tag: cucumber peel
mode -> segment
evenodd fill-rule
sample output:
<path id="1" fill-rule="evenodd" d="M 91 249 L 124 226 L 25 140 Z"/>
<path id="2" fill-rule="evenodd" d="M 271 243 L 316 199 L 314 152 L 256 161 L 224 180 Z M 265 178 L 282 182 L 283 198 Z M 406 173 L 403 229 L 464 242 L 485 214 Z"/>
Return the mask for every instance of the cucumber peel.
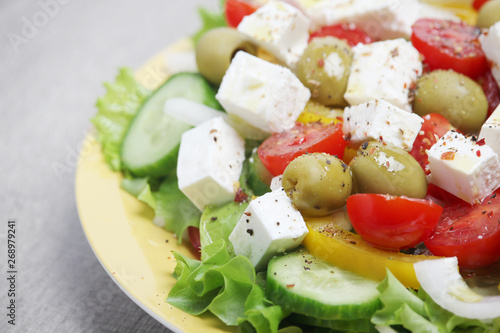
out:
<path id="1" fill-rule="evenodd" d="M 377 289 L 378 282 L 360 276 L 354 273 L 339 268 L 317 258 L 303 250 L 300 250 L 280 257 L 276 257 L 271 260 L 268 267 L 266 293 L 267 297 L 275 303 L 292 312 L 320 319 L 337 320 L 370 319 L 373 314 L 381 307 L 380 294 Z"/>
<path id="2" fill-rule="evenodd" d="M 132 121 L 124 138 L 121 148 L 121 158 L 124 168 L 136 177 L 159 177 L 167 175 L 176 167 L 178 151 L 182 134 L 193 126 L 165 114 L 164 107 L 165 101 L 170 98 L 180 97 L 204 104 L 213 108 L 221 109 L 215 98 L 215 91 L 199 73 L 179 73 L 171 77 L 150 96 L 142 105 Z"/>

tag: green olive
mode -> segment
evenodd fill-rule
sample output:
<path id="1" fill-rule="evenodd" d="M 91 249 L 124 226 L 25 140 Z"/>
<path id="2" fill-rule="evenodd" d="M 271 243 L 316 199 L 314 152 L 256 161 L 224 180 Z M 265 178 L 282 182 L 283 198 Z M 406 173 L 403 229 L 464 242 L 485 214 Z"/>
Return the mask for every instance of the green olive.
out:
<path id="1" fill-rule="evenodd" d="M 413 104 L 413 111 L 421 116 L 431 113 L 438 113 L 445 117 L 453 126 L 457 127 L 460 131 L 468 133 L 479 131 L 487 116 L 488 102 L 484 93 L 480 85 L 468 77 L 451 70 L 436 70 L 420 77 L 416 86 Z"/>
<path id="2" fill-rule="evenodd" d="M 427 182 L 425 174 L 421 166 L 409 153 L 402 149 L 377 142 L 364 142 L 360 147 L 355 158 L 351 161 L 350 166 L 356 186 L 356 190 L 361 193 L 377 193 L 416 198 L 425 198 L 427 191 Z"/>
<path id="3" fill-rule="evenodd" d="M 249 38 L 235 29 L 226 27 L 221 27 L 210 30 L 201 36 L 196 46 L 195 55 L 196 53 L 196 61 L 199 72 L 208 80 L 212 83 L 217 85 L 221 83 L 223 77 L 234 55 L 241 50 L 254 55 L 257 53 L 257 46 L 250 41 Z"/>
<path id="4" fill-rule="evenodd" d="M 313 99 L 327 106 L 348 106 L 343 96 L 346 90 L 353 54 L 351 49 L 345 41 L 332 37 L 314 38 L 306 49 L 296 65 L 296 74 L 303 84 L 311 90 L 311 94 Z"/>
<path id="5" fill-rule="evenodd" d="M 344 206 L 348 197 L 352 191 L 352 178 L 350 169 L 343 161 L 334 156 L 323 153 L 314 153 L 301 155 L 290 162 L 283 173 L 282 184 L 285 191 L 292 201 L 294 205 L 299 211 L 305 215 L 314 217 L 325 216 Z"/>
<path id="6" fill-rule="evenodd" d="M 480 9 L 478 13 L 477 26 L 481 28 L 488 28 L 500 20 L 500 0 L 492 0 L 485 3 Z"/>

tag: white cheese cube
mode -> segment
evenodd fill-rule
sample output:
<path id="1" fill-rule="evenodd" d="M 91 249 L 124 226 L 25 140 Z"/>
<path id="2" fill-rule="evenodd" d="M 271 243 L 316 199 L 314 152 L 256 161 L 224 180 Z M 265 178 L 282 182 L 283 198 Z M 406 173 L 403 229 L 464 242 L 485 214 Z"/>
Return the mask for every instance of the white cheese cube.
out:
<path id="1" fill-rule="evenodd" d="M 242 51 L 241 51 L 236 54 L 224 76 L 216 97 L 227 112 L 244 120 L 253 126 L 267 132 L 281 132 L 291 129 L 310 97 L 310 92 L 288 68 L 273 64 Z"/>
<path id="2" fill-rule="evenodd" d="M 484 139 L 486 144 L 489 145 L 500 157 L 500 104 L 482 126 L 479 136 L 479 140 Z"/>
<path id="3" fill-rule="evenodd" d="M 296 8 L 286 3 L 279 1 L 272 1 L 259 8 L 252 14 L 244 17 L 240 24 L 238 25 L 237 30 L 249 36 L 258 44 L 272 53 L 275 57 L 288 66 L 293 68 L 308 45 L 310 21 L 303 13 Z"/>
<path id="4" fill-rule="evenodd" d="M 280 175 L 273 177 L 271 180 L 270 188 L 272 191 L 277 190 L 283 187 L 282 183 L 283 175 Z"/>
<path id="5" fill-rule="evenodd" d="M 376 21 L 373 20 L 375 14 L 380 11 L 389 9 L 389 3 L 385 0 L 321 0 L 317 1 L 299 0 L 299 3 L 304 7 L 307 14 L 313 21 L 314 28 L 343 22 L 356 23 L 358 24 L 371 22 L 379 25 Z"/>
<path id="6" fill-rule="evenodd" d="M 492 73 L 498 85 L 500 86 L 500 22 L 496 22 L 496 23 L 480 36 L 480 40 L 483 51 L 488 60 L 491 62 L 491 67 Z"/>
<path id="7" fill-rule="evenodd" d="M 239 180 L 245 155 L 244 139 L 230 126 L 220 116 L 209 120 L 189 130 L 182 135 L 178 157 L 177 169 L 178 185 L 181 191 L 202 211 L 206 205 L 216 205 L 225 203 L 233 200 L 239 185 Z"/>
<path id="8" fill-rule="evenodd" d="M 255 199 L 251 201 L 249 205 L 229 237 L 237 255 L 242 255 L 250 259 L 250 260 L 257 270 L 262 270 L 270 259 L 275 255 L 296 247 L 301 243 L 308 231 L 302 215 L 293 206 L 291 201 L 282 188 L 280 188 Z"/>
<path id="9" fill-rule="evenodd" d="M 380 27 L 379 31 L 373 27 L 367 26 L 363 26 L 371 36 L 382 40 L 398 38 L 405 38 L 409 39 L 412 33 L 412 26 L 418 19 L 425 18 L 442 19 L 456 21 L 460 19 L 452 13 L 443 9 L 415 0 L 392 0 L 388 2 L 390 7 L 385 11 L 381 11 L 375 14 L 376 20 L 380 23 Z M 379 34 L 377 36 L 373 34 Z"/>
<path id="10" fill-rule="evenodd" d="M 367 102 L 376 99 L 383 99 L 407 111 L 411 111 L 411 106 L 409 98 L 410 89 L 422 72 L 422 64 L 420 60 L 419 52 L 412 46 L 410 42 L 403 39 L 394 39 L 365 45 L 359 44 L 353 48 L 354 55 L 346 92 L 343 96 L 349 104 L 355 105 Z"/>
<path id="11" fill-rule="evenodd" d="M 423 123 L 423 119 L 414 113 L 409 113 L 383 100 L 376 100 L 346 108 L 343 117 L 343 132 L 350 136 L 350 140 L 355 143 L 359 143 L 368 140 L 376 140 L 410 151 Z"/>
<path id="12" fill-rule="evenodd" d="M 472 137 L 467 137 L 455 131 L 452 130 L 448 132 L 431 147 L 428 152 L 429 168 L 431 172 L 429 176 L 429 181 L 443 189 L 472 204 L 479 201 L 500 187 L 500 162 L 497 154 L 488 145 L 476 142 Z"/>
<path id="13" fill-rule="evenodd" d="M 412 25 L 419 19 L 425 17 L 452 20 L 458 20 L 458 17 L 448 11 L 421 2 L 417 0 L 327 0 L 318 1 L 299 0 L 299 3 L 304 7 L 307 14 L 311 17 L 314 29 L 326 25 L 341 23 L 354 23 L 359 28 L 363 30 L 371 37 L 378 40 L 382 40 L 398 38 L 410 38 L 412 31 Z"/>

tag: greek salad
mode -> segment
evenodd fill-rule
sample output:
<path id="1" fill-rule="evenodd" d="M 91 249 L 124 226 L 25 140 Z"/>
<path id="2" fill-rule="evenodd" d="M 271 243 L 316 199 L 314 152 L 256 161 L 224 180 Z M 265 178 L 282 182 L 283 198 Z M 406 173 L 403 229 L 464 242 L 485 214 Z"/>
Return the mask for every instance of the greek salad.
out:
<path id="1" fill-rule="evenodd" d="M 112 170 L 123 173 L 122 188 L 150 206 L 155 213 L 154 223 L 191 242 L 194 257 L 174 253 L 177 265 L 173 274 L 177 281 L 165 301 L 194 316 L 210 312 L 226 324 L 245 332 L 500 332 L 500 1 L 348 0 L 222 0 L 220 14 L 200 8 L 203 27 L 193 38 L 193 51 L 167 59 L 171 76 L 152 92 L 138 83 L 129 69 L 121 69 L 114 83 L 107 84 L 107 93 L 97 101 L 98 112 L 92 119 L 106 162 Z"/>

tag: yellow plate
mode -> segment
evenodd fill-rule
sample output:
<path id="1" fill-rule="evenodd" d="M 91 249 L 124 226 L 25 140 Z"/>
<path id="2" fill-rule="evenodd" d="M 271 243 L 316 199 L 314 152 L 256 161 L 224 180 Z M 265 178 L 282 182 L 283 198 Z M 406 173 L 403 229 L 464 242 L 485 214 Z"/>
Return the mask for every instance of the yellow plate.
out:
<path id="1" fill-rule="evenodd" d="M 236 328 L 226 326 L 213 315 L 207 314 L 196 317 L 185 313 L 171 306 L 165 302 L 169 291 L 176 281 L 172 276 L 176 263 L 171 251 L 176 251 L 194 258 L 186 243 L 179 245 L 174 235 L 153 224 L 154 211 L 120 188 L 121 174 L 112 172 L 106 164 L 99 145 L 95 140 L 95 136 L 92 132 L 86 138 L 81 150 L 76 176 L 76 199 L 81 223 L 90 245 L 101 263 L 110 276 L 129 297 L 149 314 L 174 332 L 236 332 Z M 168 76 L 164 63 L 166 53 L 187 50 L 192 47 L 189 41 L 183 40 L 164 50 L 138 70 L 136 74 L 138 81 L 152 89 Z"/>

